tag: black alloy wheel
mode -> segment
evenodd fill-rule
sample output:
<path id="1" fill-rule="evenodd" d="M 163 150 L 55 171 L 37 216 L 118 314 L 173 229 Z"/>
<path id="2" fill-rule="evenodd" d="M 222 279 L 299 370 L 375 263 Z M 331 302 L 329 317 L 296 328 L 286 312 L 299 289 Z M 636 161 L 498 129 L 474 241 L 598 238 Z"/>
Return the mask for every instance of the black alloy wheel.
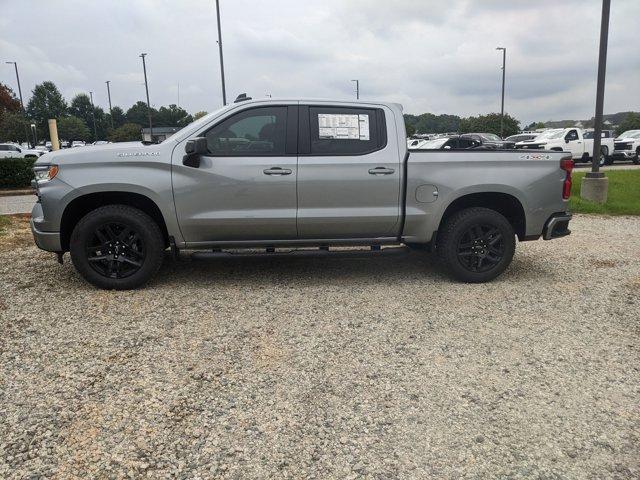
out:
<path id="1" fill-rule="evenodd" d="M 478 223 L 469 227 L 461 236 L 457 246 L 457 258 L 464 268 L 472 272 L 480 273 L 485 272 L 490 270 L 500 263 L 504 256 L 505 250 L 505 244 L 503 235 L 497 227 L 487 224 Z"/>
<path id="2" fill-rule="evenodd" d="M 442 263 L 453 277 L 464 282 L 476 283 L 490 281 L 502 273 L 510 264 L 515 251 L 515 234 L 513 226 L 503 215 L 494 210 L 482 207 L 472 207 L 457 212 L 445 220 L 437 232 L 436 243 L 436 252 Z"/>
<path id="3" fill-rule="evenodd" d="M 102 276 L 115 279 L 123 279 L 135 274 L 143 265 L 146 255 L 145 245 L 143 239 L 131 226 L 121 223 L 106 223 L 95 228 L 92 235 L 88 237 L 86 248 L 87 259 L 92 268 Z"/>
<path id="4" fill-rule="evenodd" d="M 157 222 L 144 212 L 136 208 L 126 205 L 111 204 L 103 206 L 89 212 L 77 223 L 72 232 L 69 244 L 71 259 L 78 272 L 90 283 L 101 288 L 123 290 L 140 287 L 153 277 L 162 264 L 167 243 Z"/>

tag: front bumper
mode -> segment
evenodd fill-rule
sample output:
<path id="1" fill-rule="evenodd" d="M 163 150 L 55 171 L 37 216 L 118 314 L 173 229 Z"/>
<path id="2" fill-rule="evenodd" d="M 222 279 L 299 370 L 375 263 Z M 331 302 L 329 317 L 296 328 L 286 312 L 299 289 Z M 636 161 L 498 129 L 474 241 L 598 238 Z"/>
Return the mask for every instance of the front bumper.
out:
<path id="1" fill-rule="evenodd" d="M 612 155 L 613 158 L 618 158 L 631 159 L 635 157 L 636 153 L 635 151 L 631 150 L 615 150 Z"/>
<path id="2" fill-rule="evenodd" d="M 545 224 L 543 231 L 543 236 L 544 240 L 549 240 L 557 238 L 561 238 L 570 234 L 571 232 L 568 227 L 569 223 L 572 218 L 572 214 L 568 213 L 557 213 L 550 217 Z"/>
<path id="3" fill-rule="evenodd" d="M 60 232 L 49 232 L 43 231 L 38 228 L 40 224 L 44 221 L 41 203 L 36 203 L 33 208 L 30 221 L 31 230 L 36 244 L 40 249 L 53 252 L 57 252 L 62 251 L 60 235 Z"/>

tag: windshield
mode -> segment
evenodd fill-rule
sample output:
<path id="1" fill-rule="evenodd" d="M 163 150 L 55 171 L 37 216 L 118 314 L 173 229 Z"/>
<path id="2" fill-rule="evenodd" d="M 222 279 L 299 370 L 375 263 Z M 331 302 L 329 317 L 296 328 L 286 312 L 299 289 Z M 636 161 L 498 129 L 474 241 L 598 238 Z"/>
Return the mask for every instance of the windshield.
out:
<path id="1" fill-rule="evenodd" d="M 487 141 L 496 142 L 496 141 L 499 142 L 503 140 L 498 136 L 494 134 L 488 133 L 482 133 L 478 135 L 483 139 Z"/>
<path id="2" fill-rule="evenodd" d="M 619 134 L 619 138 L 640 138 L 640 130 L 631 130 L 623 132 L 620 136 Z"/>
<path id="3" fill-rule="evenodd" d="M 562 137 L 562 135 L 564 131 L 563 129 L 552 129 L 554 130 L 550 130 L 543 132 L 534 139 L 536 140 L 553 139 Z"/>

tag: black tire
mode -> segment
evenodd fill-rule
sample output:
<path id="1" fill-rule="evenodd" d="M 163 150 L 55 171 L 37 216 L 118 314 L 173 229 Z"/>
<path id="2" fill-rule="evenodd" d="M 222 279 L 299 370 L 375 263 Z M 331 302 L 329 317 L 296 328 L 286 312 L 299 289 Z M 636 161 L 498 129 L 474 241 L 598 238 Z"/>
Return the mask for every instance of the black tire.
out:
<path id="1" fill-rule="evenodd" d="M 607 147 L 601 147 L 601 153 L 599 159 L 599 165 L 602 166 L 608 165 L 607 160 L 608 162 L 608 151 Z"/>
<path id="2" fill-rule="evenodd" d="M 90 283 L 100 288 L 121 290 L 134 289 L 146 283 L 159 269 L 163 261 L 165 244 L 161 230 L 155 221 L 145 213 L 135 208 L 124 205 L 108 205 L 92 211 L 83 217 L 74 228 L 70 241 L 70 256 L 77 271 Z"/>
<path id="3" fill-rule="evenodd" d="M 632 161 L 634 165 L 639 165 L 640 163 L 640 147 L 638 147 L 635 155 L 632 159 Z"/>
<path id="4" fill-rule="evenodd" d="M 515 232 L 508 220 L 498 212 L 485 208 L 476 207 L 463 210 L 450 217 L 438 233 L 436 251 L 440 260 L 455 279 L 470 283 L 480 283 L 490 281 L 502 273 L 511 263 L 515 250 Z"/>

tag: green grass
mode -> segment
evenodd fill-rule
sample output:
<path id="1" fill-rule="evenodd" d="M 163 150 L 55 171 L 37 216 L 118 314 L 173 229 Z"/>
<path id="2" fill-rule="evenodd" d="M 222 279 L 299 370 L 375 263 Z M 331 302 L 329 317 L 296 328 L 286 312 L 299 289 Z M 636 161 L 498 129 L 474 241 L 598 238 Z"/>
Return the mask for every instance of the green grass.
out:
<path id="1" fill-rule="evenodd" d="M 4 235 L 6 232 L 6 227 L 10 224 L 10 220 L 7 216 L 1 215 L 0 216 L 0 236 Z"/>
<path id="2" fill-rule="evenodd" d="M 574 172 L 573 176 L 572 193 L 570 201 L 571 211 L 577 213 L 588 213 L 614 215 L 640 215 L 640 170 L 620 170 L 604 172 L 606 176 L 609 180 L 608 189 L 608 201 L 604 204 L 598 204 L 580 198 L 580 185 L 585 172 Z"/>

